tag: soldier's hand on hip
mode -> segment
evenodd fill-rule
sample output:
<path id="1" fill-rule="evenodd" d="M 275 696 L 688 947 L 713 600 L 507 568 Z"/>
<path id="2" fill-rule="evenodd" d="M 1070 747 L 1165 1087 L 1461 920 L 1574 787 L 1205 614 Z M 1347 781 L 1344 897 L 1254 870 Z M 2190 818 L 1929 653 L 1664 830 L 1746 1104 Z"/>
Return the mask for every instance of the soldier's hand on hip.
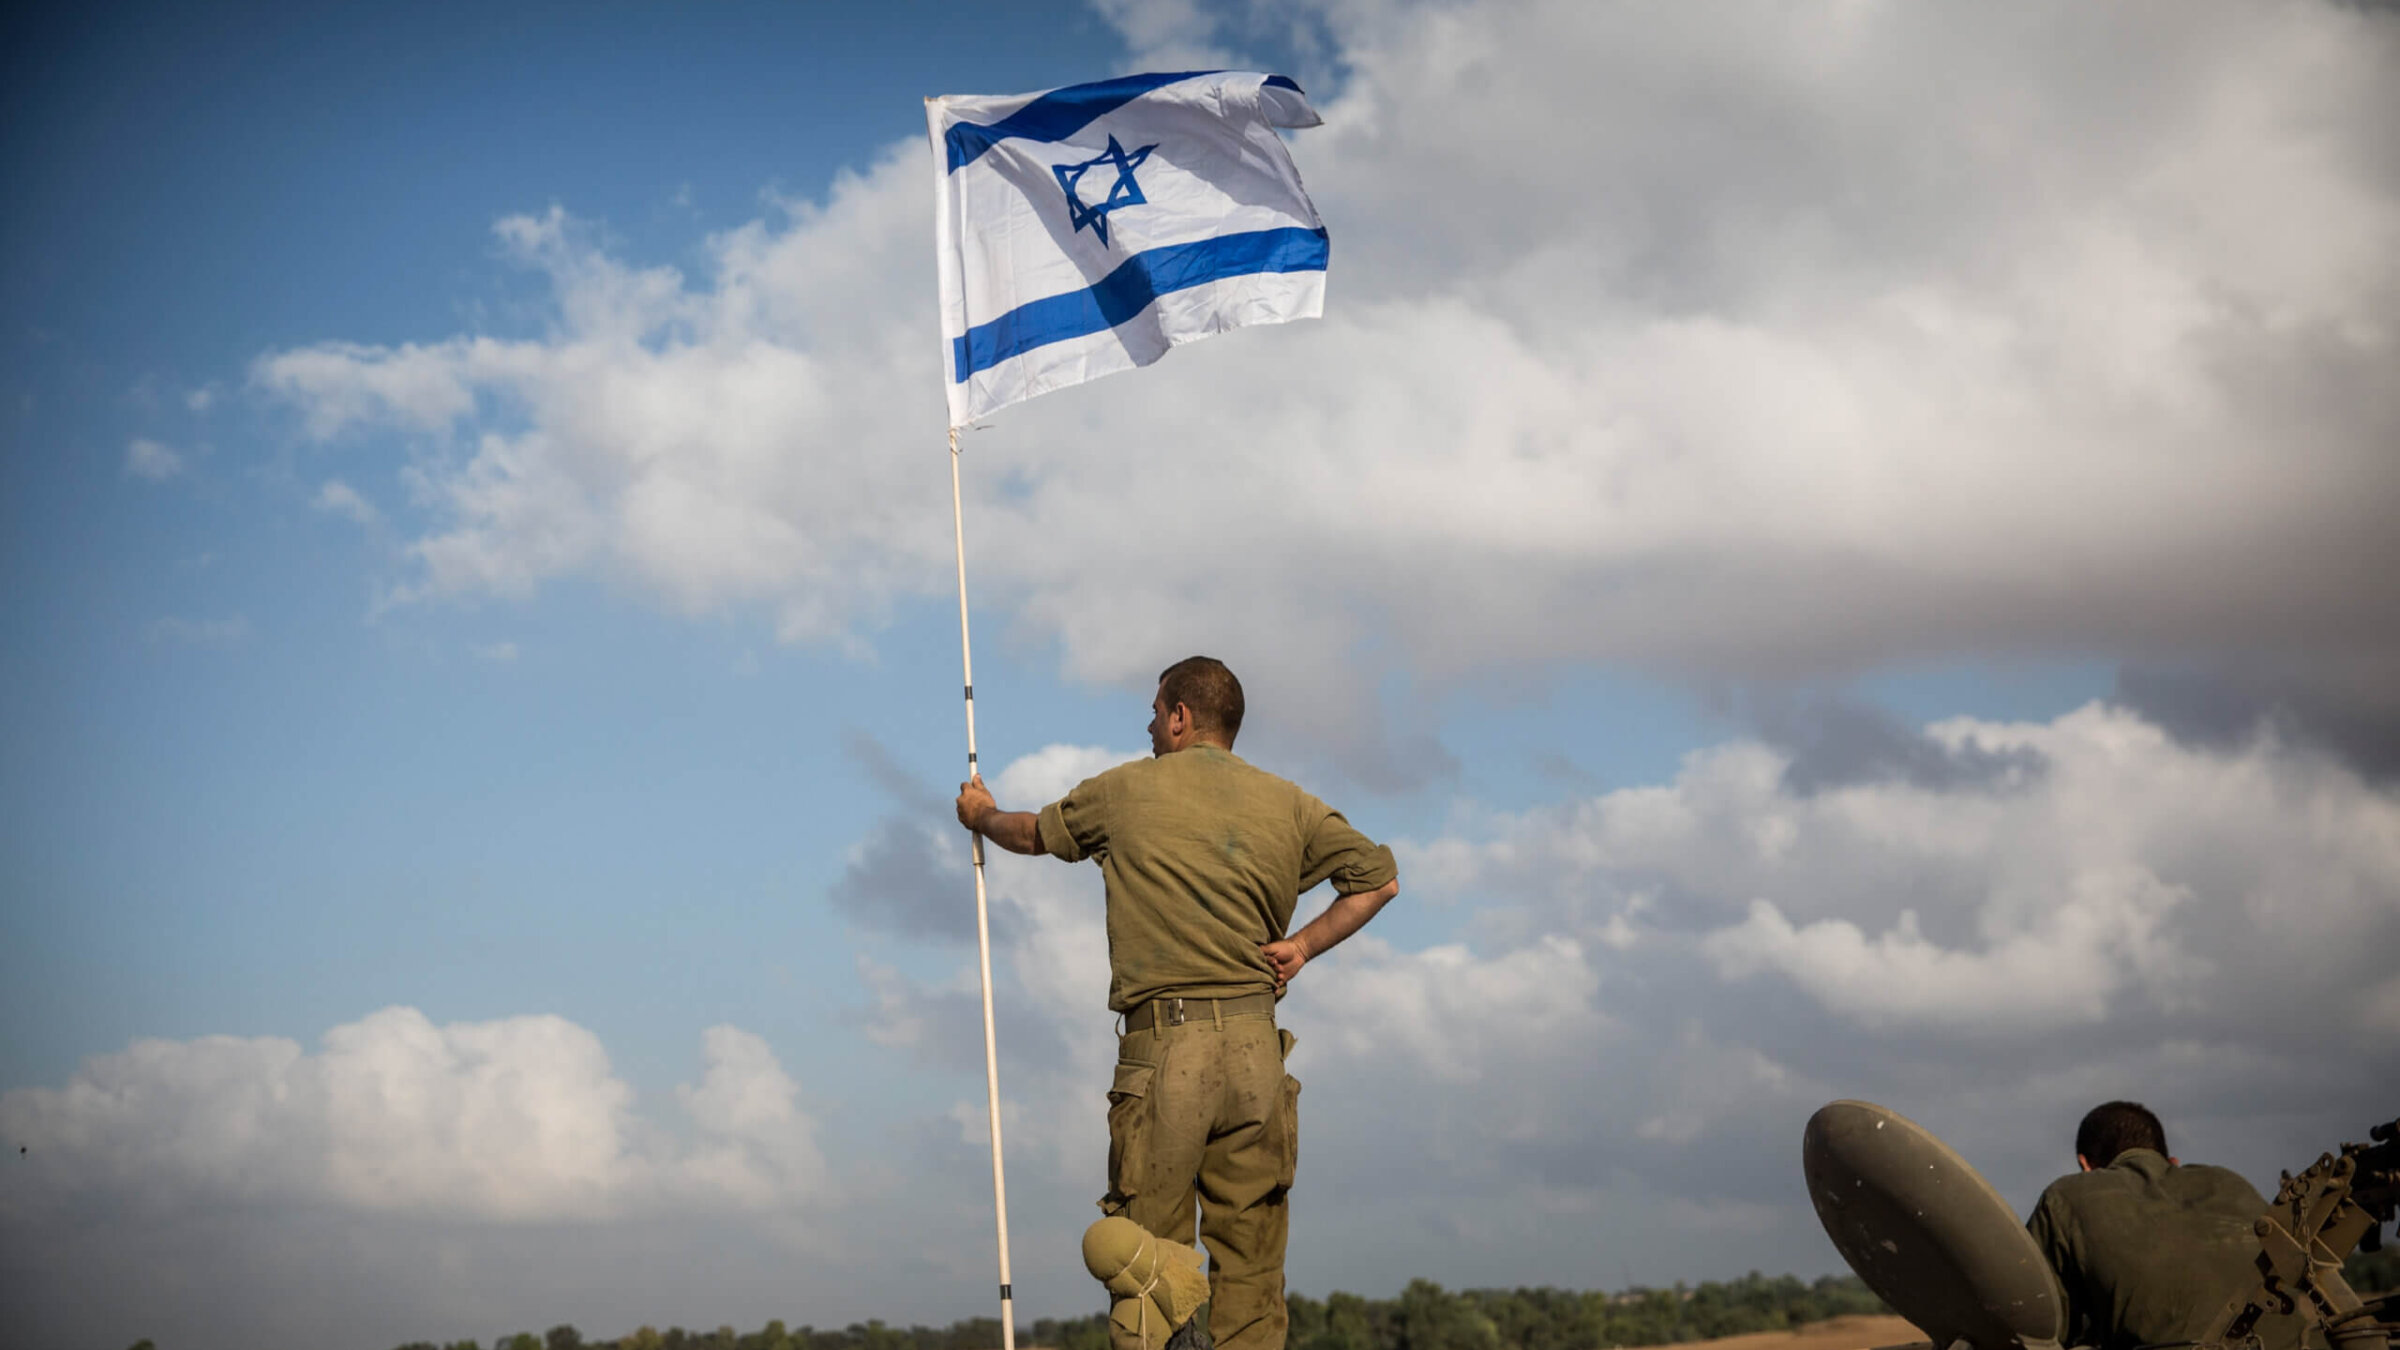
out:
<path id="1" fill-rule="evenodd" d="M 1281 987 L 1298 974 L 1309 959 L 1304 947 L 1296 940 L 1285 939 L 1259 945 L 1259 949 L 1271 966 L 1277 986 Z"/>

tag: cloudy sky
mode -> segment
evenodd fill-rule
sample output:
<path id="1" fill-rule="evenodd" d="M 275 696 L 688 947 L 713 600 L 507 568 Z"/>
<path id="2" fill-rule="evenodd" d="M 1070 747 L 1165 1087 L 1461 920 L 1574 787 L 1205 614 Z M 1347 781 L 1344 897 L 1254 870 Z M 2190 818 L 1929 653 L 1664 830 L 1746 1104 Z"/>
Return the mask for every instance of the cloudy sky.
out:
<path id="1" fill-rule="evenodd" d="M 1296 76 L 1327 120 L 1292 146 L 1334 240 L 1326 318 L 1184 348 L 1156 367 L 1015 407 L 968 435 L 964 467 L 983 755 L 1005 804 L 1030 808 L 1139 749 L 1154 672 L 1193 650 L 1227 658 L 1251 691 L 1243 754 L 1311 786 L 1400 853 L 1404 894 L 1364 936 L 1304 973 L 1284 1011 L 1307 1092 L 1291 1273 L 1298 1290 L 1631 1282 L 1838 1268 L 1798 1183 L 1801 1123 L 1830 1098 L 1878 1099 L 1936 1128 L 2026 1210 L 2093 1101 L 2130 1095 L 2162 1110 L 2177 1150 L 2267 1182 L 2400 1106 L 2400 12 L 2327 0 L 2070 5 L 1061 0 L 1037 5 L 29 9 L 0 38 L 0 1026 L 0 1334 L 50 1345 L 394 1344 L 551 1326 L 949 1320 L 992 1312 L 991 1216 L 969 878 L 947 803 L 964 758 L 922 95 L 1024 91 L 1147 68 L 1254 67 Z M 1002 857 L 991 870 L 1018 1306 L 1029 1317 L 1098 1307 L 1074 1248 L 1101 1184 L 1109 1036 L 1097 871 Z"/>

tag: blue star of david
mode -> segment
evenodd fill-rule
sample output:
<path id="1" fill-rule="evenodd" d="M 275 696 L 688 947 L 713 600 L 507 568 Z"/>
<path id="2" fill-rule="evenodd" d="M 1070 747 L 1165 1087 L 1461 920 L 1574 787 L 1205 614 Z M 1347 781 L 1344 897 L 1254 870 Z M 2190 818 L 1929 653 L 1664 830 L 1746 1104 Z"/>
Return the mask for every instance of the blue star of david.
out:
<path id="1" fill-rule="evenodd" d="M 1108 141 L 1106 151 L 1092 159 L 1079 163 L 1054 166 L 1054 172 L 1067 202 L 1070 220 L 1075 231 L 1090 227 L 1105 247 L 1108 243 L 1108 214 L 1121 208 L 1146 204 L 1146 199 L 1133 174 L 1156 147 L 1156 142 L 1127 153 L 1112 134 Z M 1086 204 L 1077 191 L 1077 184 L 1088 171 L 1104 165 L 1114 167 L 1117 175 L 1104 200 L 1096 204 Z"/>

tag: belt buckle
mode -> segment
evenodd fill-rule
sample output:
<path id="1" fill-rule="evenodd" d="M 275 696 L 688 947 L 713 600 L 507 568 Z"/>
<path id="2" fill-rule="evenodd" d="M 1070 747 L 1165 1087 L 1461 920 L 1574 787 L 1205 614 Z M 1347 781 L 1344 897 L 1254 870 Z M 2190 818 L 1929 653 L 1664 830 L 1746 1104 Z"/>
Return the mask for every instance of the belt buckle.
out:
<path id="1" fill-rule="evenodd" d="M 1186 1014 L 1183 997 L 1172 997 L 1161 1001 L 1166 1005 L 1164 1012 L 1166 1024 L 1170 1026 L 1180 1026 L 1185 1024 Z"/>

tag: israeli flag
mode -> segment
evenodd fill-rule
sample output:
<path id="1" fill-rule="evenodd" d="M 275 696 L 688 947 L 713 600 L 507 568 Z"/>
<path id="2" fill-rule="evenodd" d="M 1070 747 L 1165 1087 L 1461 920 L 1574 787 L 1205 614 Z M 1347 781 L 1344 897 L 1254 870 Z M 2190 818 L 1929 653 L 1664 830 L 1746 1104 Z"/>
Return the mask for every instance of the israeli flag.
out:
<path id="1" fill-rule="evenodd" d="M 1235 328 L 1321 315 L 1327 234 L 1275 129 L 1321 125 L 1297 84 L 1283 76 L 1221 71 L 1145 74 L 1018 96 L 949 96 L 926 100 L 938 184 L 936 235 L 950 423 L 954 427 L 1036 395 L 1154 362 L 1172 346 Z"/>

